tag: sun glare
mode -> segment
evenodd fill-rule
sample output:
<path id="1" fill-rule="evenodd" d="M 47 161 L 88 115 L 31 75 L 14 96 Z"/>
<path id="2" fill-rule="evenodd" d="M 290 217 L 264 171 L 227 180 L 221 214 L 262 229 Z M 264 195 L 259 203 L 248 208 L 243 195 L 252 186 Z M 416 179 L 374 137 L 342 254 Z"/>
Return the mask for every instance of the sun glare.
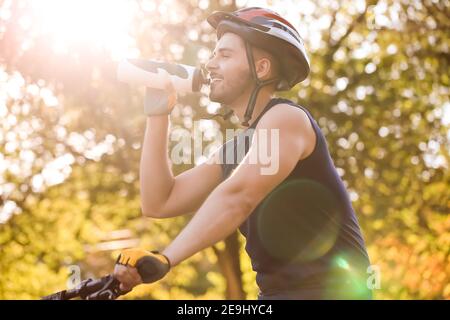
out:
<path id="1" fill-rule="evenodd" d="M 127 55 L 127 51 L 133 46 L 134 42 L 128 33 L 135 9 L 135 2 L 124 0 L 41 0 L 37 1 L 32 1 L 33 15 L 38 19 L 41 33 L 47 34 L 51 37 L 53 49 L 56 53 L 67 53 L 72 45 L 77 45 L 81 44 L 90 46 L 92 48 L 101 48 L 110 51 L 113 59 L 119 59 L 125 55 Z"/>

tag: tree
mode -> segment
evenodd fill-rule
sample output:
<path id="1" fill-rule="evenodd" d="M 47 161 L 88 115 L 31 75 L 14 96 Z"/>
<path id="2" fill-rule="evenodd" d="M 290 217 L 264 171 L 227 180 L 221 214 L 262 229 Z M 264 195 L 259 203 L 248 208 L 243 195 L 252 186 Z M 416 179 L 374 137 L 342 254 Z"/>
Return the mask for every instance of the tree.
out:
<path id="1" fill-rule="evenodd" d="M 61 37 L 67 41 L 63 47 L 54 29 L 45 30 L 36 2 L 26 0 L 4 1 L 0 2 L 0 114 L 3 119 L 0 128 L 0 168 L 1 186 L 0 236 L 1 260 L 0 298 L 36 298 L 65 286 L 68 266 L 75 264 L 81 267 L 82 277 L 99 276 L 110 271 L 120 248 L 132 244 L 154 249 L 166 246 L 185 224 L 189 216 L 163 221 L 141 218 L 137 178 L 141 144 L 145 121 L 142 112 L 143 91 L 117 83 L 114 73 L 115 57 L 107 40 L 95 42 L 95 33 L 79 38 Z M 302 2 L 302 6 L 272 0 L 270 6 L 292 18 L 305 40 L 312 61 L 312 73 L 307 80 L 283 95 L 300 103 L 311 111 L 325 135 L 334 161 L 349 191 L 365 236 L 372 262 L 380 267 L 382 279 L 376 298 L 450 298 L 448 257 L 450 245 L 449 194 L 448 90 L 448 2 L 387 0 L 362 2 L 346 1 Z M 128 50 L 140 56 L 197 65 L 205 62 L 214 46 L 215 32 L 203 21 L 212 10 L 232 11 L 238 7 L 234 1 L 139 1 L 130 2 L 133 12 L 129 32 L 132 40 Z M 223 242 L 193 257 L 176 268 L 162 282 L 139 287 L 125 298 L 255 298 L 257 291 L 249 260 L 242 247 L 243 238 L 236 233 Z M 206 99 L 204 93 L 181 97 L 171 117 L 173 130 L 191 134 L 196 122 L 202 120 L 201 132 L 212 139 L 236 123 L 205 119 L 217 106 Z M 190 161 L 172 166 L 177 175 L 195 164 L 195 154 L 187 154 Z M 83 34 L 81 24 L 72 34 Z M 57 20 L 62 31 L 67 32 L 61 20 Z M 90 17 L 96 17 L 93 3 Z"/>

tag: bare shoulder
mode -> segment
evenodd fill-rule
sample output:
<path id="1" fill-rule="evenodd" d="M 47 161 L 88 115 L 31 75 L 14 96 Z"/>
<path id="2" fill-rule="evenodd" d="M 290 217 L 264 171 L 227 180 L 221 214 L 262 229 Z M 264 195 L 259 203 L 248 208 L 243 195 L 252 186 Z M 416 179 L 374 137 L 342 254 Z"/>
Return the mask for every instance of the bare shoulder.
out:
<path id="1" fill-rule="evenodd" d="M 263 115 L 256 128 L 272 129 L 276 128 L 284 131 L 286 136 L 290 136 L 294 139 L 300 139 L 303 146 L 303 151 L 300 160 L 305 158 L 313 152 L 316 142 L 316 134 L 309 118 L 305 111 L 298 107 L 285 103 L 281 103 L 274 106 Z"/>
<path id="2" fill-rule="evenodd" d="M 300 108 L 285 103 L 281 103 L 274 106 L 267 111 L 263 116 L 257 126 L 265 127 L 267 126 L 272 127 L 277 127 L 281 129 L 281 127 L 288 127 L 292 126 L 295 128 L 301 128 L 310 123 L 309 119 L 306 113 Z"/>

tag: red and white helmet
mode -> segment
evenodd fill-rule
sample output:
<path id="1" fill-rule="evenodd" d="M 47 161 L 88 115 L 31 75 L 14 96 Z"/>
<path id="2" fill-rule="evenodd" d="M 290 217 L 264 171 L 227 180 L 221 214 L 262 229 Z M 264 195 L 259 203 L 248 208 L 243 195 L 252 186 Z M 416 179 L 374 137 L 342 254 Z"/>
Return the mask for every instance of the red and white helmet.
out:
<path id="1" fill-rule="evenodd" d="M 217 11 L 210 15 L 207 20 L 211 26 L 217 30 L 217 34 L 218 40 L 225 32 L 231 32 L 237 34 L 250 43 L 255 46 L 266 50 L 275 56 L 279 62 L 281 69 L 281 73 L 280 80 L 277 85 L 277 90 L 288 90 L 306 78 L 310 71 L 310 63 L 304 45 L 302 38 L 295 28 L 286 20 L 274 11 L 268 9 L 256 7 L 250 7 L 231 12 L 225 12 Z"/>

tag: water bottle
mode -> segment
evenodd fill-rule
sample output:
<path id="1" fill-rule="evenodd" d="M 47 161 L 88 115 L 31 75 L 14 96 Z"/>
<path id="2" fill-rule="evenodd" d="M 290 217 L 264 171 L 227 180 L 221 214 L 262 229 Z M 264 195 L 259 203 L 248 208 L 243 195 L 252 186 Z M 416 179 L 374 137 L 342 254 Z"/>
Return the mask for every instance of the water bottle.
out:
<path id="1" fill-rule="evenodd" d="M 119 81 L 135 85 L 143 85 L 149 88 L 160 89 L 165 89 L 164 86 L 165 81 L 169 75 L 169 77 L 177 93 L 182 94 L 201 91 L 200 90 L 203 84 L 208 84 L 208 81 L 204 71 L 200 68 L 186 65 L 153 60 L 135 59 L 127 59 L 119 62 L 117 70 L 117 77 Z"/>

